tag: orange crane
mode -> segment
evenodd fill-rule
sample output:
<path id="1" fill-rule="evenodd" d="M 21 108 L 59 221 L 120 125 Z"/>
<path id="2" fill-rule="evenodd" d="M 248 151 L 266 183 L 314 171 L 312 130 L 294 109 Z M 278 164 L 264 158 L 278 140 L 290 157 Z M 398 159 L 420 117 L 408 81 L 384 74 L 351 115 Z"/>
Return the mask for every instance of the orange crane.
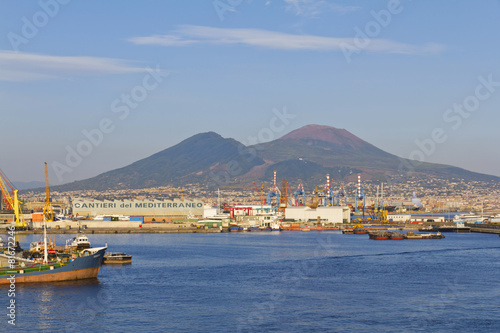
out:
<path id="1" fill-rule="evenodd" d="M 46 196 L 45 203 L 43 208 L 43 212 L 44 220 L 48 222 L 50 222 L 54 221 L 54 217 L 53 208 L 51 203 L 52 201 L 50 196 L 49 181 L 48 175 L 47 162 L 45 162 L 45 186 Z"/>
<path id="2" fill-rule="evenodd" d="M 288 190 L 289 186 L 287 181 L 288 180 L 284 179 L 282 181 L 282 187 L 281 191 L 280 202 L 278 210 L 284 215 L 285 211 L 285 210 L 288 206 Z"/>

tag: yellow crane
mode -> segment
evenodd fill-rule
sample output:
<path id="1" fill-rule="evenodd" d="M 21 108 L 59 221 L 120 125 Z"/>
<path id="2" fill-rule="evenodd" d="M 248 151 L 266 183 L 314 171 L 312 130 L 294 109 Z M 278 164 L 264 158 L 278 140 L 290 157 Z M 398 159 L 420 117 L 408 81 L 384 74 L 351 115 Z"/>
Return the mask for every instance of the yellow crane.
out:
<path id="1" fill-rule="evenodd" d="M 27 223 L 24 221 L 24 217 L 22 213 L 22 202 L 18 198 L 18 190 L 13 188 L 13 187 L 1 171 L 0 172 L 0 186 L 4 199 L 7 204 L 7 210 L 13 210 L 15 215 L 15 221 L 14 225 L 16 229 L 20 229 L 22 230 L 28 227 Z M 14 197 L 13 199 L 7 187 L 7 184 L 11 189 L 13 193 Z"/>
<path id="2" fill-rule="evenodd" d="M 312 202 L 308 207 L 312 208 L 316 208 L 319 206 L 320 202 L 320 197 L 319 199 L 320 193 L 326 192 L 326 188 L 322 189 L 318 189 L 318 188 L 316 185 L 314 192 L 313 190 L 313 195 Z"/>
<path id="3" fill-rule="evenodd" d="M 19 228 L 23 230 L 27 228 L 28 226 L 26 222 L 24 221 L 24 217 L 22 211 L 22 202 L 18 200 L 18 194 L 17 196 L 18 191 L 16 188 L 14 191 L 14 201 L 13 199 L 14 205 L 14 213 L 16 218 L 15 223 L 15 229 Z"/>
<path id="4" fill-rule="evenodd" d="M 51 201 L 49 185 L 49 180 L 48 175 L 47 164 L 45 161 L 45 185 L 46 197 L 44 206 L 43 211 L 44 221 L 51 222 L 54 220 L 54 216 L 53 209 Z"/>
<path id="5" fill-rule="evenodd" d="M 6 204 L 6 209 L 9 210 L 13 210 L 14 208 L 14 202 L 7 186 L 7 185 L 11 188 L 12 192 L 14 190 L 2 172 L 0 170 L 0 187 L 2 192 L 3 198 Z"/>

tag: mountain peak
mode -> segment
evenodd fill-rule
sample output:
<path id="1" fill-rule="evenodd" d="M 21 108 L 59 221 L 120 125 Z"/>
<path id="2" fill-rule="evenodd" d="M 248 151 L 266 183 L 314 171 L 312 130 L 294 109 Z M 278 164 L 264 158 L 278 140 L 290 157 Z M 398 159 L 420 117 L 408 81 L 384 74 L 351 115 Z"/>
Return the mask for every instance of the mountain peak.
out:
<path id="1" fill-rule="evenodd" d="M 304 126 L 287 134 L 280 138 L 280 140 L 309 140 L 322 141 L 338 145 L 343 145 L 347 143 L 353 146 L 359 146 L 365 142 L 361 139 L 344 129 L 340 129 L 333 127 L 329 126 L 312 124 Z"/>

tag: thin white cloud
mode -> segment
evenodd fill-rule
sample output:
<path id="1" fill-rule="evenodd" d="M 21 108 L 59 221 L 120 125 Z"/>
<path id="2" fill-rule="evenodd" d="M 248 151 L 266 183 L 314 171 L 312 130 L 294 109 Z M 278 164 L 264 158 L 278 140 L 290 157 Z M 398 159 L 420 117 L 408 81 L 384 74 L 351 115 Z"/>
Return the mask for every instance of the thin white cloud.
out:
<path id="1" fill-rule="evenodd" d="M 438 44 L 414 45 L 396 42 L 389 40 L 376 38 L 364 40 L 362 46 L 356 46 L 359 41 L 354 38 L 346 38 L 326 37 L 310 35 L 297 35 L 265 30 L 255 29 L 233 29 L 217 28 L 202 26 L 185 25 L 178 28 L 173 34 L 165 35 L 156 35 L 144 37 L 134 37 L 129 39 L 130 42 L 141 45 L 178 46 L 183 46 L 199 44 L 225 45 L 236 44 L 246 45 L 270 49 L 287 50 L 336 50 L 340 51 L 351 50 L 406 54 L 421 54 L 438 53 L 444 51 L 444 46 Z"/>
<path id="2" fill-rule="evenodd" d="M 333 3 L 323 0 L 283 0 L 286 4 L 286 10 L 292 12 L 297 16 L 300 16 L 308 18 L 312 18 L 316 17 L 325 12 L 334 12 L 339 14 L 343 14 L 361 9 L 357 6 L 349 6 L 341 5 Z"/>
<path id="3" fill-rule="evenodd" d="M 144 69 L 130 66 L 126 61 L 117 59 L 80 56 L 56 56 L 8 51 L 0 51 L 0 81 L 32 81 L 48 79 L 61 78 L 71 75 L 90 75 L 131 73 L 144 71 Z"/>

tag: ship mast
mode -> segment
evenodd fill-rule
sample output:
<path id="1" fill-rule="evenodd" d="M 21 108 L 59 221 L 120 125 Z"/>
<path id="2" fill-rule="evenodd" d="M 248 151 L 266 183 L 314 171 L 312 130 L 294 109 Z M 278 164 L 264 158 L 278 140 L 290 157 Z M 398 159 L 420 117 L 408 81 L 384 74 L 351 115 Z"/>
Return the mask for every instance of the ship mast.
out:
<path id="1" fill-rule="evenodd" d="M 48 261 L 48 257 L 47 242 L 46 225 L 46 221 L 44 218 L 44 261 L 42 262 L 47 263 Z"/>
<path id="2" fill-rule="evenodd" d="M 53 221 L 53 210 L 50 197 L 49 182 L 48 175 L 47 164 L 45 161 L 45 181 L 46 195 L 46 199 L 45 204 L 43 210 L 44 234 L 44 263 L 48 262 L 47 236 L 46 231 L 47 227 L 46 224 L 47 221 Z"/>

